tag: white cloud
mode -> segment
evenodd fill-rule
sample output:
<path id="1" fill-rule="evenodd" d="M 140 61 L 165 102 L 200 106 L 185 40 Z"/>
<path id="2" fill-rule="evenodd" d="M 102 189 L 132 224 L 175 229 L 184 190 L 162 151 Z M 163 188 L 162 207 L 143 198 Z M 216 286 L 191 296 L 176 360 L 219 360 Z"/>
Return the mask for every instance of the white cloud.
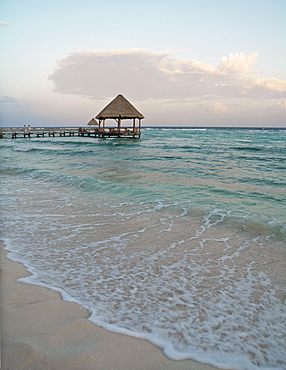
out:
<path id="1" fill-rule="evenodd" d="M 213 104 L 208 108 L 213 112 L 213 113 L 218 114 L 227 112 L 229 110 L 221 103 L 217 102 Z"/>
<path id="2" fill-rule="evenodd" d="M 222 73 L 233 74 L 246 74 L 250 72 L 254 73 L 256 71 L 251 68 L 256 62 L 258 55 L 258 53 L 252 53 L 250 56 L 246 57 L 243 52 L 237 53 L 231 53 L 227 56 L 222 57 L 219 69 Z"/>
<path id="3" fill-rule="evenodd" d="M 247 57 L 242 53 L 231 53 L 226 57 L 222 57 L 218 67 L 195 60 L 184 60 L 171 57 L 168 52 L 156 52 L 148 50 L 128 50 L 106 51 L 88 50 L 90 51 L 76 51 L 58 61 L 55 69 L 49 78 L 54 84 L 54 91 L 63 94 L 74 94 L 92 99 L 101 100 L 109 99 L 121 93 L 133 100 L 161 99 L 182 100 L 197 98 L 203 99 L 238 98 L 286 98 L 286 81 L 275 78 L 267 78 L 257 77 L 253 68 L 258 56 L 256 52 Z"/>
<path id="4" fill-rule="evenodd" d="M 254 80 L 253 78 L 252 85 L 255 86 L 262 86 L 270 90 L 281 92 L 285 92 L 286 90 L 286 80 L 281 80 L 273 78 L 255 78 Z"/>
<path id="5" fill-rule="evenodd" d="M 11 25 L 9 23 L 0 21 L 0 25 L 11 27 Z"/>
<path id="6" fill-rule="evenodd" d="M 286 110 L 286 101 L 282 102 L 279 102 L 276 104 L 278 107 Z"/>

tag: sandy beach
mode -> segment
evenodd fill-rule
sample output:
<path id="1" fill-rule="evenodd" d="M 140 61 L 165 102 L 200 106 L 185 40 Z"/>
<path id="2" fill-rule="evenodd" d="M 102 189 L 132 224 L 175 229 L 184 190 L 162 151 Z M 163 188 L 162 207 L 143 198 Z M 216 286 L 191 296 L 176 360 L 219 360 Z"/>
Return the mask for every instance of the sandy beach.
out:
<path id="1" fill-rule="evenodd" d="M 161 349 L 144 340 L 106 331 L 87 320 L 89 313 L 85 311 L 77 304 L 63 301 L 58 293 L 39 286 L 18 282 L 17 279 L 25 277 L 29 274 L 22 265 L 11 260 L 6 257 L 6 252 L 1 244 L 1 305 L 2 327 L 2 370 L 19 370 L 30 369 L 37 370 L 60 369 L 97 370 L 101 369 L 112 370 L 148 370 L 185 370 L 189 369 L 198 370 L 210 370 L 216 368 L 189 360 L 183 361 L 173 361 L 164 356 Z"/>

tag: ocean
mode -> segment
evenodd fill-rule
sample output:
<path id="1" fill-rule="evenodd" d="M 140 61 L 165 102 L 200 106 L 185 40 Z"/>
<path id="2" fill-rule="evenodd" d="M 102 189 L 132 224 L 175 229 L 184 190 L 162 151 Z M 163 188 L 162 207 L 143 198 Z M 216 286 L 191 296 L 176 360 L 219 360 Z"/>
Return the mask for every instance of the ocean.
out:
<path id="1" fill-rule="evenodd" d="M 77 302 L 90 312 L 89 320 L 108 330 L 146 339 L 162 348 L 166 356 L 174 360 L 191 359 L 223 368 L 244 369 L 286 369 L 286 182 L 285 129 L 143 128 L 141 139 L 102 139 L 87 137 L 58 137 L 1 139 L 1 210 L 2 238 L 11 259 L 23 263 L 32 275 L 22 281 L 47 287 L 60 292 L 63 299 Z"/>

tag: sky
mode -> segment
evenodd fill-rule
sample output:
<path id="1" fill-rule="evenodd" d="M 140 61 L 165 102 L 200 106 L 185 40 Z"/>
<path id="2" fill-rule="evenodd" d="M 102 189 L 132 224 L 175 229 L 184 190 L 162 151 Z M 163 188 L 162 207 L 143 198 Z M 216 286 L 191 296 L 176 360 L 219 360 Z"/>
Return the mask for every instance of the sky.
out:
<path id="1" fill-rule="evenodd" d="M 119 94 L 123 95 L 144 115 L 143 126 L 167 126 L 286 127 L 286 0 L 0 0 L 0 125 L 5 128 L 30 124 L 34 127 L 57 126 L 84 126 Z"/>

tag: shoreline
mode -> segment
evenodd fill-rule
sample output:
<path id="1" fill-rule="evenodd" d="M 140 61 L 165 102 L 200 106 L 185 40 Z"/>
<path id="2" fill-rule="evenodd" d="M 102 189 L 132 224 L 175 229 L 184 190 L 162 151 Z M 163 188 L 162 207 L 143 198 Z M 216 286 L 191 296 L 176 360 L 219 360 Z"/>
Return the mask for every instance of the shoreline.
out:
<path id="1" fill-rule="evenodd" d="M 215 370 L 215 367 L 190 360 L 177 361 L 168 359 L 163 353 L 161 349 L 146 340 L 107 331 L 88 320 L 89 313 L 81 308 L 79 304 L 62 300 L 61 294 L 44 287 L 16 281 L 30 275 L 22 264 L 11 260 L 6 256 L 9 251 L 5 250 L 1 240 L 1 293 L 2 337 L 1 342 L 2 351 L 1 360 L 2 370 L 39 370 L 64 369 L 86 370 Z"/>

